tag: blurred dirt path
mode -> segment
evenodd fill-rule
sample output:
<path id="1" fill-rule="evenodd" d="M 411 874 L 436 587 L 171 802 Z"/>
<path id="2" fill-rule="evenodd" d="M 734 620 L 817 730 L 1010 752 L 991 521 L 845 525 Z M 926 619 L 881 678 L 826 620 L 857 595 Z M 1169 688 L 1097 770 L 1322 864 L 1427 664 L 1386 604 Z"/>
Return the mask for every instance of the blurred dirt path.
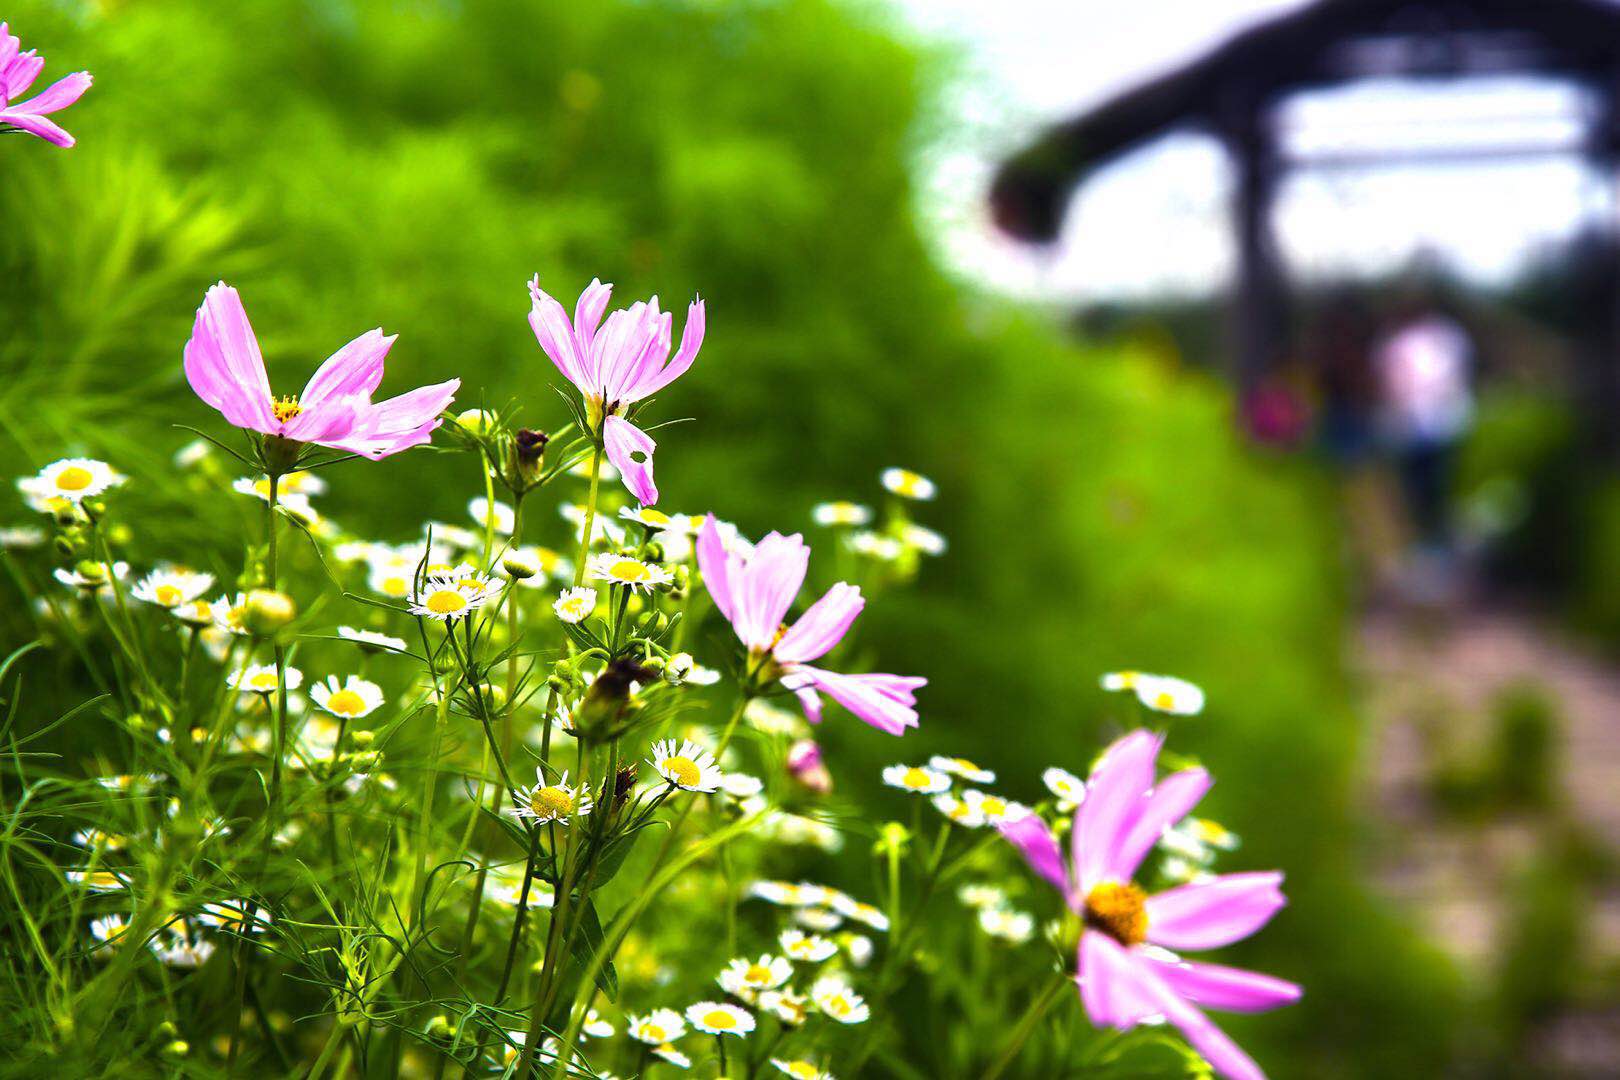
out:
<path id="1" fill-rule="evenodd" d="M 1496 736 L 1496 713 L 1504 694 L 1535 687 L 1556 706 L 1551 770 L 1554 813 L 1613 855 L 1620 852 L 1620 668 L 1575 644 L 1536 617 L 1502 608 L 1472 606 L 1444 617 L 1377 608 L 1362 615 L 1351 655 L 1369 728 L 1363 797 L 1377 828 L 1372 859 L 1378 885 L 1437 943 L 1454 956 L 1469 982 L 1493 978 L 1509 932 L 1514 890 L 1547 842 L 1549 816 L 1546 812 L 1489 810 L 1470 820 L 1448 814 L 1435 793 L 1438 774 L 1484 761 Z M 1538 1058 L 1570 1075 L 1620 1075 L 1620 1018 L 1610 1010 L 1588 1015 L 1572 1010 L 1551 1022 Z M 1620 890 L 1611 879 L 1592 890 L 1583 948 L 1598 969 L 1620 965 Z"/>

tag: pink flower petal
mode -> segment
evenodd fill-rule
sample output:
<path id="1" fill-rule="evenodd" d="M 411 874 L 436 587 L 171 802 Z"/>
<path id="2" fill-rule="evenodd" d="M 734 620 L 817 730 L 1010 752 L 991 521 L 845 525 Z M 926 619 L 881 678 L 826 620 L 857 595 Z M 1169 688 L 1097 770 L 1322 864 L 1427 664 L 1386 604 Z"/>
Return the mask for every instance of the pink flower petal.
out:
<path id="1" fill-rule="evenodd" d="M 363 409 L 351 432 L 342 438 L 329 441 L 321 440 L 322 444 L 377 460 L 428 441 L 441 422 L 440 414 L 448 407 L 460 385 L 459 378 L 443 383 L 421 387 Z"/>
<path id="2" fill-rule="evenodd" d="M 653 454 L 657 445 L 651 437 L 620 416 L 614 415 L 606 418 L 603 430 L 607 458 L 620 472 L 625 486 L 643 506 L 655 504 L 659 497 L 653 474 Z"/>
<path id="3" fill-rule="evenodd" d="M 739 637 L 750 648 L 769 648 L 773 641 L 803 583 L 808 568 L 809 550 L 798 533 L 786 536 L 773 532 L 762 539 L 744 562 L 734 586 L 735 611 L 733 621 Z"/>
<path id="4" fill-rule="evenodd" d="M 325 361 L 310 378 L 299 397 L 300 404 L 306 410 L 317 408 L 326 398 L 359 397 L 368 400 L 382 382 L 386 357 L 398 335 L 384 335 L 381 329 L 373 329 L 350 341 Z"/>
<path id="5" fill-rule="evenodd" d="M 705 519 L 699 531 L 696 549 L 698 563 L 705 587 L 716 607 L 728 621 L 732 621 L 735 608 L 733 573 L 736 567 L 725 547 L 714 518 L 711 513 Z"/>
<path id="6" fill-rule="evenodd" d="M 902 735 L 905 730 L 918 724 L 914 690 L 926 684 L 927 679 L 883 674 L 841 674 L 801 664 L 793 666 L 782 680 L 784 686 L 796 692 L 809 685 L 832 698 L 862 720 L 892 735 Z"/>
<path id="7" fill-rule="evenodd" d="M 680 347 L 675 356 L 663 369 L 635 388 L 636 400 L 652 395 L 671 383 L 691 367 L 701 347 L 706 328 L 706 310 L 702 299 L 695 299 L 689 306 L 686 323 L 684 327 Z"/>
<path id="8" fill-rule="evenodd" d="M 582 357 L 589 355 L 595 332 L 611 297 L 612 285 L 603 283 L 594 277 L 592 281 L 582 292 L 576 304 L 573 327 L 578 355 Z"/>
<path id="9" fill-rule="evenodd" d="M 1140 990 L 1159 1012 L 1184 1035 L 1193 1048 L 1199 1052 L 1220 1075 L 1230 1080 L 1265 1080 L 1264 1074 L 1257 1064 L 1199 1009 L 1176 992 L 1160 975 L 1157 969 L 1136 954 L 1132 956 Z"/>
<path id="10" fill-rule="evenodd" d="M 1143 804 L 1118 849 L 1111 869 L 1122 881 L 1132 878 L 1147 854 L 1159 840 L 1167 828 L 1184 818 L 1197 804 L 1214 781 L 1204 769 L 1195 768 L 1178 772 L 1160 781 Z"/>
<path id="11" fill-rule="evenodd" d="M 998 822 L 997 827 L 1002 835 L 1017 848 L 1034 871 L 1052 884 L 1064 895 L 1066 903 L 1072 903 L 1066 868 L 1059 843 L 1049 827 L 1038 815 L 1031 813 L 1011 821 Z"/>
<path id="12" fill-rule="evenodd" d="M 799 617 L 773 649 L 773 654 L 780 663 L 793 663 L 813 661 L 824 655 L 842 640 L 854 620 L 861 612 L 865 602 L 858 587 L 840 582 L 835 585 Z"/>
<path id="13" fill-rule="evenodd" d="M 1100 882 L 1130 880 L 1118 873 L 1118 854 L 1154 783 L 1156 760 L 1163 738 L 1145 730 L 1137 730 L 1116 741 L 1105 752 L 1088 782 L 1086 797 L 1077 811 L 1071 844 L 1074 874 L 1081 896 L 1087 895 Z"/>
<path id="14" fill-rule="evenodd" d="M 1180 960 L 1172 962 L 1143 952 L 1140 956 L 1178 994 L 1203 1007 L 1238 1012 L 1260 1012 L 1295 1003 L 1302 997 L 1302 989 L 1298 985 L 1269 975 L 1226 966 Z"/>
<path id="15" fill-rule="evenodd" d="M 13 104 L 5 111 L 9 114 L 29 114 L 38 116 L 56 112 L 75 103 L 92 84 L 92 76 L 86 72 L 77 72 L 64 77 L 28 101 Z"/>
<path id="16" fill-rule="evenodd" d="M 1133 955 L 1106 934 L 1092 930 L 1082 931 L 1078 954 L 1078 979 L 1082 1003 L 1089 1019 L 1096 1026 L 1127 1030 L 1162 1011 L 1144 989 L 1140 966 Z"/>
<path id="17" fill-rule="evenodd" d="M 41 138 L 61 148 L 71 148 L 77 142 L 73 136 L 53 121 L 43 116 L 15 112 L 9 109 L 0 111 L 0 123 L 5 123 Z"/>
<path id="18" fill-rule="evenodd" d="M 574 328 L 561 304 L 540 288 L 538 275 L 528 284 L 531 297 L 530 325 L 542 349 L 562 374 L 582 393 L 591 394 L 601 389 L 592 378 L 578 347 Z"/>
<path id="19" fill-rule="evenodd" d="M 199 397 L 216 409 L 233 425 L 273 435 L 279 428 L 272 415 L 270 389 L 257 342 L 236 290 L 221 282 L 210 288 L 198 312 L 192 336 L 184 349 L 184 369 L 190 384 Z"/>
<path id="20" fill-rule="evenodd" d="M 1274 871 L 1223 875 L 1206 882 L 1191 883 L 1149 897 L 1146 904 L 1148 919 L 1147 940 L 1170 949 L 1200 950 L 1220 947 L 1247 937 L 1265 925 L 1287 902 L 1280 889 L 1283 874 Z"/>

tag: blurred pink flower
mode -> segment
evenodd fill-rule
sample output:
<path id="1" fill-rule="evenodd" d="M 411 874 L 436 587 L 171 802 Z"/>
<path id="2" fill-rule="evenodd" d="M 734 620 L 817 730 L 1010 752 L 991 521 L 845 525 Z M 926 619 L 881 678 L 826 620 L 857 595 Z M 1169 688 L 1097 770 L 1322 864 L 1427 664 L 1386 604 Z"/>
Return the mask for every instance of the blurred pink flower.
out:
<path id="1" fill-rule="evenodd" d="M 833 781 L 830 772 L 823 761 L 823 754 L 818 744 L 810 739 L 800 739 L 791 744 L 786 757 L 786 766 L 791 776 L 811 792 L 824 795 L 832 791 Z"/>
<path id="2" fill-rule="evenodd" d="M 43 69 L 44 61 L 34 50 L 19 53 L 20 39 L 10 34 L 6 22 L 0 22 L 0 123 L 32 134 L 63 148 L 74 146 L 75 138 L 46 116 L 74 104 L 90 86 L 93 78 L 86 72 L 73 73 L 59 80 L 31 99 L 15 104 L 11 103 L 30 88 Z"/>
<path id="3" fill-rule="evenodd" d="M 572 323 L 561 304 L 541 289 L 537 275 L 529 284 L 532 303 L 529 322 L 544 352 L 584 397 L 589 424 L 598 425 L 608 458 L 621 473 L 627 489 L 645 506 L 657 502 L 658 493 L 653 474 L 654 440 L 627 419 L 632 406 L 670 384 L 693 364 L 705 333 L 705 307 L 700 298 L 690 303 L 679 349 L 671 359 L 672 315 L 659 309 L 657 296 L 611 314 L 601 322 L 613 287 L 594 278 L 578 299 Z"/>
<path id="4" fill-rule="evenodd" d="M 878 674 L 841 675 L 809 664 L 839 644 L 865 603 L 858 587 L 840 582 L 807 609 L 791 627 L 782 623 L 802 586 L 808 567 L 809 550 L 798 533 L 785 537 L 773 531 L 746 554 L 727 549 L 711 514 L 700 529 L 697 547 L 698 562 L 709 594 L 750 653 L 750 670 L 774 679 L 797 694 L 808 720 L 820 722 L 822 707 L 819 690 L 863 720 L 895 736 L 918 724 L 914 690 L 927 684 L 925 678 Z"/>
<path id="5" fill-rule="evenodd" d="M 1293 983 L 1245 970 L 1184 960 L 1170 950 L 1201 950 L 1227 945 L 1257 932 L 1284 904 L 1280 872 L 1244 873 L 1217 876 L 1148 896 L 1131 879 L 1166 829 L 1187 815 L 1213 783 L 1208 773 L 1196 767 L 1156 780 L 1156 762 L 1163 737 L 1139 729 L 1112 744 L 1092 772 L 1085 799 L 1074 816 L 1070 863 L 1066 866 L 1056 838 L 1042 819 L 1033 814 L 997 826 L 1038 874 L 1055 886 L 1084 923 L 1078 951 L 1078 984 L 1083 1005 L 1093 1024 L 1125 1030 L 1157 1017 L 1174 1024 L 1221 1075 L 1235 1080 L 1264 1080 L 1259 1066 L 1201 1012 L 1200 1006 L 1242 1012 L 1259 1012 L 1297 1001 L 1303 991 Z"/>
<path id="6" fill-rule="evenodd" d="M 236 290 L 221 282 L 211 287 L 198 311 L 192 335 L 184 349 L 184 370 L 194 392 L 235 426 L 299 443 L 312 443 L 378 459 L 428 441 L 460 384 L 459 379 L 420 388 L 376 404 L 370 398 L 383 378 L 385 357 L 395 338 L 374 329 L 348 343 L 320 366 L 298 397 L 272 398 L 259 347 Z"/>

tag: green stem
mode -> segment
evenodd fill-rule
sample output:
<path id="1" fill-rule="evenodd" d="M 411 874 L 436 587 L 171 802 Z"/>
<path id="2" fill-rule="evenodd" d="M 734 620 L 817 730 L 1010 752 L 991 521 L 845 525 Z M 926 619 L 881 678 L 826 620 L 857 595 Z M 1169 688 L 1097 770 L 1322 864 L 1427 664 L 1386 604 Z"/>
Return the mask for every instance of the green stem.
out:
<path id="1" fill-rule="evenodd" d="M 587 560 L 589 556 L 600 485 L 600 466 L 603 454 L 602 446 L 598 445 L 593 451 L 589 492 L 583 522 L 579 556 L 576 562 L 573 585 L 577 587 L 583 584 Z"/>
<path id="2" fill-rule="evenodd" d="M 1068 980 L 1058 980 L 1050 985 L 1026 1014 L 1010 1038 L 1008 1044 L 996 1060 L 982 1076 L 980 1080 L 996 1080 L 1014 1060 L 1053 1004 L 1058 1000 L 1060 995 L 1069 985 Z"/>

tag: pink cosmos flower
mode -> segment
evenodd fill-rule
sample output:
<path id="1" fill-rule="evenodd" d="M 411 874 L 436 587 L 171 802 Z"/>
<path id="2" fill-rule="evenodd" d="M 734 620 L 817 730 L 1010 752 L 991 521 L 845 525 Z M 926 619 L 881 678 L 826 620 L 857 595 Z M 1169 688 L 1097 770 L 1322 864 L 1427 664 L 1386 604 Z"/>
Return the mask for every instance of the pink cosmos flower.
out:
<path id="1" fill-rule="evenodd" d="M 809 664 L 838 645 L 865 604 L 858 587 L 840 582 L 809 607 L 790 628 L 783 621 L 804 583 L 810 551 L 798 534 L 785 537 L 773 531 L 746 554 L 727 549 L 711 514 L 698 533 L 697 558 L 709 595 L 749 652 L 749 670 L 796 693 L 808 720 L 819 723 L 822 711 L 819 690 L 866 722 L 895 736 L 918 724 L 914 690 L 926 685 L 927 679 L 886 674 L 840 674 Z"/>
<path id="2" fill-rule="evenodd" d="M 1097 764 L 1074 820 L 1070 862 L 1066 865 L 1055 836 L 1036 814 L 997 826 L 1037 873 L 1061 891 L 1067 904 L 1084 922 L 1078 953 L 1078 984 L 1083 1005 L 1093 1024 L 1125 1030 L 1157 1017 L 1174 1024 L 1220 1074 L 1234 1080 L 1264 1080 L 1262 1070 L 1202 1012 L 1200 1006 L 1242 1012 L 1263 1011 L 1297 1001 L 1303 991 L 1293 983 L 1245 970 L 1184 960 L 1172 951 L 1217 948 L 1247 937 L 1262 927 L 1284 904 L 1280 872 L 1228 874 L 1180 886 L 1149 897 L 1131 878 L 1166 829 L 1187 815 L 1213 783 L 1207 771 L 1194 767 L 1156 780 L 1156 761 L 1163 737 L 1139 729 L 1114 743 Z"/>
<path id="3" fill-rule="evenodd" d="M 395 338 L 374 329 L 348 343 L 320 366 L 298 397 L 272 397 L 260 349 L 236 290 L 221 282 L 210 288 L 198 311 L 192 335 L 184 350 L 184 371 L 194 392 L 236 426 L 298 443 L 312 443 L 378 459 L 428 441 L 460 384 L 459 379 L 419 388 L 376 404 L 370 398 L 382 380 L 386 355 Z"/>
<path id="4" fill-rule="evenodd" d="M 62 78 L 31 99 L 17 104 L 11 103 L 30 88 L 43 69 L 44 61 L 34 50 L 19 54 L 20 40 L 10 33 L 6 22 L 0 22 L 0 125 L 8 125 L 35 135 L 63 148 L 73 147 L 75 138 L 46 116 L 74 104 L 92 84 L 91 75 L 81 71 Z"/>
<path id="5" fill-rule="evenodd" d="M 705 329 L 705 307 L 700 298 L 691 302 L 678 351 L 671 360 L 672 315 L 659 309 L 657 296 L 611 314 L 601 322 L 613 287 L 594 278 L 578 299 L 572 323 L 562 305 L 540 288 L 538 275 L 529 284 L 532 303 L 529 322 L 543 350 L 562 373 L 584 396 L 589 424 L 598 426 L 608 458 L 620 472 L 627 488 L 644 506 L 657 502 L 658 492 L 653 476 L 654 440 L 628 420 L 634 405 L 670 384 L 692 365 L 701 346 Z"/>

